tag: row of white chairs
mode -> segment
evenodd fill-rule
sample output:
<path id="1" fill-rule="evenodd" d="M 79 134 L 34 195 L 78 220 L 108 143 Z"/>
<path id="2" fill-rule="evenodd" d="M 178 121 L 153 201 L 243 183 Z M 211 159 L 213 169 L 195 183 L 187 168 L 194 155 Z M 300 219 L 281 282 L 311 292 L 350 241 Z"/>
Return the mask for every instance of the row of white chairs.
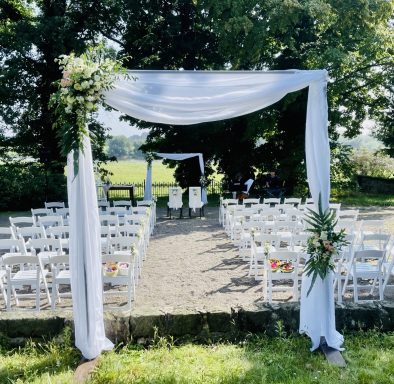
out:
<path id="1" fill-rule="evenodd" d="M 25 286 L 30 286 L 28 297 L 31 296 L 31 291 L 35 291 L 36 303 L 36 309 L 39 310 L 41 293 L 45 294 L 54 310 L 56 301 L 60 299 L 59 284 L 70 285 L 70 278 L 68 264 L 68 244 L 69 228 L 65 226 L 43 227 L 32 227 L 16 228 L 16 234 L 13 227 L 6 228 L 10 235 L 8 239 L 0 239 L 0 287 L 7 309 L 11 309 L 11 297 L 15 297 L 15 302 L 19 306 L 19 296 Z M 103 266 L 110 261 L 120 264 L 129 265 L 125 273 L 119 273 L 119 276 L 112 276 L 103 272 L 103 285 L 109 285 L 126 286 L 127 302 L 127 308 L 131 308 L 131 301 L 134 297 L 135 287 L 138 282 L 151 233 L 151 218 L 155 210 L 145 209 L 143 215 L 131 215 L 132 224 L 114 225 L 107 223 L 101 227 L 101 243 L 104 254 L 102 258 Z M 103 295 L 114 293 L 119 294 L 119 290 L 105 289 Z M 49 276 L 52 287 L 52 294 L 50 299 L 47 280 Z M 24 235 L 30 239 L 26 243 Z"/>
<path id="2" fill-rule="evenodd" d="M 359 290 L 368 288 L 370 295 L 377 287 L 379 295 L 379 300 L 383 300 L 384 291 L 388 285 L 389 280 L 394 274 L 394 239 L 388 234 L 377 233 L 365 235 L 365 241 L 358 247 L 355 243 L 355 235 L 347 235 L 346 239 L 350 243 L 342 249 L 334 260 L 335 265 L 334 276 L 338 302 L 342 302 L 344 296 L 349 289 L 353 292 L 354 301 L 359 302 Z M 272 281 L 277 280 L 282 280 L 287 283 L 279 288 L 288 288 L 288 281 L 292 280 L 293 298 L 297 301 L 299 285 L 307 256 L 305 249 L 307 240 L 311 235 L 307 233 L 294 234 L 290 239 L 277 234 L 254 234 L 251 240 L 251 244 L 249 264 L 249 276 L 253 276 L 257 280 L 264 280 L 264 297 L 272 303 Z M 279 267 L 274 271 L 275 260 L 290 262 L 292 266 L 291 270 L 283 270 Z M 369 242 L 373 237 L 374 243 Z"/>
<path id="3" fill-rule="evenodd" d="M 0 271 L 0 287 L 7 310 L 11 310 L 11 300 L 13 296 L 18 307 L 20 297 L 29 298 L 35 295 L 36 301 L 36 309 L 40 310 L 40 295 L 45 294 L 52 308 L 55 309 L 56 300 L 60 299 L 59 284 L 70 286 L 70 273 L 68 265 L 68 244 L 57 239 L 31 239 L 26 243 L 21 239 L 1 239 L 0 246 L 3 250 L 8 247 L 8 252 L 2 255 L 1 260 L 2 267 Z M 118 285 L 127 285 L 127 308 L 131 308 L 131 301 L 134 297 L 136 285 L 141 273 L 144 249 L 138 237 L 110 237 L 106 239 L 108 246 L 105 253 L 102 257 L 103 264 L 109 261 L 128 263 L 127 274 L 119 274 L 120 280 L 115 276 L 107 276 L 103 271 L 103 283 L 110 283 Z M 21 293 L 27 286 L 31 287 L 27 294 Z M 51 281 L 52 291 L 51 296 L 48 287 L 48 281 Z M 120 294 L 119 290 L 115 290 L 116 294 Z M 36 291 L 33 295 L 30 291 Z M 130 278 L 126 281 L 125 276 Z"/>
<path id="4" fill-rule="evenodd" d="M 264 295 L 270 302 L 272 298 L 272 280 L 293 280 L 294 297 L 297 298 L 295 287 L 299 283 L 303 269 L 303 263 L 299 260 L 305 260 L 306 255 L 302 251 L 310 234 L 306 232 L 307 226 L 303 220 L 304 211 L 285 205 L 276 205 L 276 210 L 266 204 L 253 203 L 249 206 L 237 204 L 223 204 L 222 221 L 227 232 L 235 245 L 239 247 L 239 251 L 242 258 L 249 261 L 249 276 L 254 276 L 257 280 L 264 279 Z M 360 277 L 359 271 L 360 265 L 359 258 L 367 259 L 368 252 L 380 252 L 385 255 L 381 262 L 381 270 L 372 272 L 377 274 L 375 284 L 379 287 L 379 299 L 393 274 L 392 241 L 389 234 L 384 234 L 384 220 L 366 220 L 358 221 L 358 210 L 340 210 L 340 204 L 332 207 L 339 217 L 337 229 L 344 229 L 348 234 L 350 244 L 337 260 L 337 267 L 340 272 L 336 274 L 336 283 L 338 287 L 338 301 L 342 300 L 343 294 L 351 287 L 354 291 L 354 300 L 358 302 L 358 290 L 361 286 L 356 283 Z M 283 252 L 286 260 L 291 260 L 292 271 L 281 272 L 279 267 L 274 273 L 269 262 L 270 258 L 280 259 L 280 255 L 274 252 Z M 373 263 L 369 262 L 363 264 L 364 270 L 368 265 L 377 266 L 377 262 Z M 269 244 L 268 257 L 263 251 Z M 251 240 L 260 238 L 260 245 L 256 245 L 256 240 Z M 261 244 L 264 238 L 264 246 Z M 353 283 L 349 286 L 349 280 Z M 288 212 L 292 212 L 289 217 Z"/>

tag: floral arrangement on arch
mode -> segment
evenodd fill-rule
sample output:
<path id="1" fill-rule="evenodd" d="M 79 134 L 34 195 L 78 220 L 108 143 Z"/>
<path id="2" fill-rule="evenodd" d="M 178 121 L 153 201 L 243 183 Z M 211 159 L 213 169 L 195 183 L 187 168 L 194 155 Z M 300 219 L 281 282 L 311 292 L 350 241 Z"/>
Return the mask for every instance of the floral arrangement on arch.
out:
<path id="1" fill-rule="evenodd" d="M 312 234 L 307 241 L 306 251 L 309 256 L 305 266 L 305 272 L 307 276 L 312 275 L 311 284 L 307 293 L 308 296 L 318 276 L 322 279 L 326 277 L 328 273 L 334 269 L 333 256 L 338 255 L 339 251 L 349 243 L 345 240 L 346 234 L 342 228 L 338 233 L 334 230 L 337 223 L 335 210 L 327 209 L 323 212 L 321 201 L 321 195 L 319 195 L 318 208 L 317 212 L 311 209 L 308 209 L 309 212 L 304 220 L 311 226 L 306 230 Z"/>
<path id="2" fill-rule="evenodd" d="M 57 82 L 58 90 L 56 93 L 52 94 L 49 106 L 54 110 L 56 117 L 56 121 L 54 127 L 60 140 L 61 151 L 65 156 L 72 151 L 74 156 L 74 173 L 78 174 L 78 163 L 79 151 L 83 151 L 83 141 L 84 137 L 90 135 L 87 127 L 88 115 L 98 110 L 98 105 L 104 101 L 103 92 L 112 88 L 115 81 L 121 73 L 127 77 L 126 71 L 122 66 L 122 61 L 113 59 L 107 56 L 109 51 L 100 46 L 88 49 L 88 51 L 77 57 L 73 52 L 69 55 L 62 55 L 54 61 L 59 62 L 59 67 L 63 73 L 63 78 Z"/>

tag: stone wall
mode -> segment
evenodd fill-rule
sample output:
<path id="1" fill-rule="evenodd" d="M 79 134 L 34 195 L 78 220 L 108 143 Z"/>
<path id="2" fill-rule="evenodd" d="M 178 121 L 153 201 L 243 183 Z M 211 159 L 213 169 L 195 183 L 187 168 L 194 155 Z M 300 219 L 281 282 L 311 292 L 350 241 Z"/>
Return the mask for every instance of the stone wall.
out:
<path id="1" fill-rule="evenodd" d="M 364 176 L 360 175 L 356 177 L 360 188 L 363 192 L 381 194 L 394 194 L 394 179 L 389 179 L 374 177 Z"/>
<path id="2" fill-rule="evenodd" d="M 185 340 L 212 341 L 220 339 L 234 340 L 249 333 L 275 335 L 279 332 L 294 333 L 298 331 L 299 321 L 299 303 L 288 303 L 284 304 L 266 304 L 256 307 L 233 308 L 230 312 L 187 312 L 168 314 L 151 313 L 151 314 L 105 313 L 105 324 L 107 336 L 115 343 L 126 342 L 136 342 L 143 343 L 152 338 L 157 334 L 161 336 L 170 336 L 179 341 Z M 57 336 L 65 326 L 72 326 L 71 313 L 53 315 L 48 313 L 25 313 L 11 312 L 0 315 L 0 333 L 14 343 L 21 343 L 24 339 Z M 359 304 L 349 303 L 336 306 L 336 319 L 337 329 L 346 331 L 376 329 L 383 331 L 394 331 L 394 302 L 368 302 Z"/>

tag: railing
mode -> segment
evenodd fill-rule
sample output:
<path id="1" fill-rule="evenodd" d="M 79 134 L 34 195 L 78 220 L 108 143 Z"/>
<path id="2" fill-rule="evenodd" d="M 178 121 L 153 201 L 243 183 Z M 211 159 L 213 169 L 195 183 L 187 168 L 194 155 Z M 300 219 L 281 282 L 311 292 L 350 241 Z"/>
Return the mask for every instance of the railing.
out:
<path id="1" fill-rule="evenodd" d="M 156 182 L 152 184 L 152 194 L 157 197 L 168 196 L 168 189 L 171 187 L 176 187 L 179 185 L 177 183 L 165 182 Z M 134 183 L 133 182 L 127 183 L 117 184 L 113 184 L 113 186 L 132 185 L 134 186 L 134 198 L 140 199 L 143 197 L 145 188 L 145 181 Z M 207 187 L 207 194 L 218 194 L 222 193 L 223 189 L 221 181 L 211 181 Z M 111 191 L 111 199 L 121 199 L 123 198 L 128 199 L 129 195 L 127 191 Z M 98 184 L 97 189 L 98 199 L 105 197 L 103 186 Z"/>

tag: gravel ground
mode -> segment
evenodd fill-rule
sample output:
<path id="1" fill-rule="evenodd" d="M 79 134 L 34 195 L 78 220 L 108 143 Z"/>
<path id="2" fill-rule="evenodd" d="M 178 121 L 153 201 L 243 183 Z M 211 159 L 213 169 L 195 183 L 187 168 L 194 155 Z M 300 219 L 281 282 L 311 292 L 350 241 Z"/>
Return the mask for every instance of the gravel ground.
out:
<path id="1" fill-rule="evenodd" d="M 133 307 L 133 312 L 138 314 L 155 312 L 170 313 L 185 310 L 202 311 L 229 310 L 233 307 L 240 306 L 249 306 L 263 301 L 262 284 L 247 276 L 249 265 L 238 256 L 237 249 L 234 247 L 218 222 L 218 208 L 207 208 L 203 218 L 196 217 L 179 219 L 177 215 L 170 220 L 165 215 L 165 210 L 158 210 L 158 219 L 154 234 L 151 240 L 143 267 L 142 274 L 136 293 L 136 297 Z M 394 207 L 369 207 L 360 209 L 360 219 L 373 219 L 384 218 L 386 222 L 386 229 L 394 235 Z M 287 301 L 292 300 L 290 292 L 274 292 L 274 301 Z M 113 296 L 107 303 L 124 305 L 124 297 Z M 386 299 L 394 300 L 394 289 L 387 287 L 386 292 Z M 66 299 L 57 307 L 70 308 L 71 304 L 70 299 Z M 50 309 L 44 298 L 43 309 Z M 0 312 L 4 307 L 4 303 L 0 297 Z M 4 214 L 0 220 L 0 225 L 5 225 Z M 350 291 L 345 300 L 352 300 Z M 27 307 L 32 303 L 26 302 Z"/>

